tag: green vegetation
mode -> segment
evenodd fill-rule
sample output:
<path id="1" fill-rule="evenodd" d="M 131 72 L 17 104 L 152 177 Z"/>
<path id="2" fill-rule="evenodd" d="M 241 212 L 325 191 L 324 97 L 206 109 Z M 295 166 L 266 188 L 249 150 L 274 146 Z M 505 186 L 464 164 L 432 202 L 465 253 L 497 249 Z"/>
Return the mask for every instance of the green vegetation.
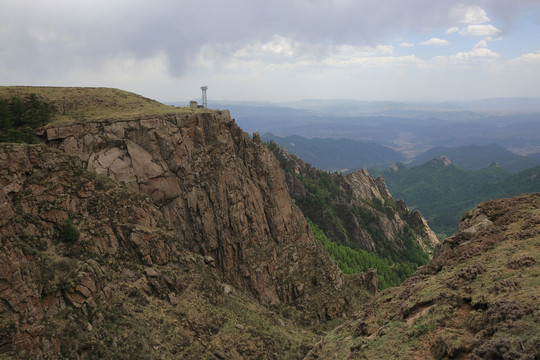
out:
<path id="1" fill-rule="evenodd" d="M 77 240 L 79 236 L 79 232 L 75 225 L 73 223 L 70 218 L 69 219 L 68 217 L 62 225 L 59 231 L 59 240 L 66 243 L 73 243 Z"/>
<path id="2" fill-rule="evenodd" d="M 352 274 L 366 271 L 371 268 L 377 269 L 380 290 L 390 287 L 398 286 L 407 278 L 411 276 L 416 270 L 418 266 L 414 263 L 393 263 L 390 260 L 379 257 L 377 254 L 371 253 L 357 247 L 343 245 L 329 240 L 322 231 L 314 223 L 307 219 L 308 223 L 312 229 L 316 237 L 323 245 L 329 253 L 336 261 L 344 274 Z"/>
<path id="3" fill-rule="evenodd" d="M 434 159 L 419 166 L 408 168 L 405 165 L 398 163 L 398 171 L 390 171 L 370 170 L 370 173 L 383 177 L 390 191 L 395 198 L 404 199 L 409 206 L 420 210 L 433 230 L 443 238 L 451 235 L 457 232 L 459 222 L 463 213 L 469 210 L 481 202 L 492 199 L 515 196 L 523 193 L 540 191 L 540 167 L 530 169 L 514 174 L 495 166 L 490 167 L 475 171 L 462 169 L 453 164 L 444 166 L 442 160 Z"/>
<path id="4" fill-rule="evenodd" d="M 32 93 L 25 97 L 13 96 L 6 98 L 0 97 L 0 142 L 33 143 L 39 143 L 38 139 L 35 133 L 35 129 L 40 126 L 43 126 L 49 122 L 51 117 L 51 108 L 49 103 L 40 100 L 36 94 Z"/>
<path id="5" fill-rule="evenodd" d="M 424 229 L 414 229 L 407 224 L 410 211 L 399 209 L 391 198 L 385 199 L 384 203 L 378 199 L 371 201 L 364 199 L 354 199 L 363 203 L 354 205 L 351 196 L 344 189 L 345 185 L 344 176 L 338 173 L 331 173 L 308 166 L 304 169 L 297 171 L 291 170 L 296 167 L 285 157 L 276 143 L 271 141 L 266 144 L 277 158 L 282 168 L 299 183 L 305 191 L 290 192 L 296 203 L 308 219 L 318 237 L 330 254 L 338 263 L 344 273 L 357 273 L 376 267 L 380 280 L 379 285 L 381 289 L 392 286 L 397 286 L 420 266 L 429 262 L 429 255 L 422 249 L 417 240 L 417 235 Z M 397 240 L 387 239 L 380 218 L 385 216 L 392 220 L 395 214 L 399 215 L 405 224 L 404 230 Z M 376 253 L 371 253 L 362 248 L 356 241 L 355 234 L 366 232 L 376 245 Z"/>

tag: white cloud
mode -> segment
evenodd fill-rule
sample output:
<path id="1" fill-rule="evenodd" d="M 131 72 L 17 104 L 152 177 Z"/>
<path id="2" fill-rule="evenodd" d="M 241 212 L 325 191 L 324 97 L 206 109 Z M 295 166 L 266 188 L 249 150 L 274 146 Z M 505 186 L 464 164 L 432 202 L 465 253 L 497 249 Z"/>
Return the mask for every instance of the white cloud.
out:
<path id="1" fill-rule="evenodd" d="M 459 31 L 459 27 L 455 26 L 453 26 L 449 28 L 445 31 L 445 35 L 446 33 L 447 35 L 455 33 Z"/>
<path id="2" fill-rule="evenodd" d="M 460 4 L 453 7 L 450 11 L 450 18 L 456 22 L 460 24 L 466 25 L 470 25 L 481 24 L 489 21 L 490 19 L 488 18 L 485 10 L 478 6 L 465 6 L 464 4 Z"/>
<path id="3" fill-rule="evenodd" d="M 403 42 L 399 44 L 399 46 L 404 47 L 414 47 L 414 43 L 404 42 Z"/>
<path id="4" fill-rule="evenodd" d="M 478 42 L 474 47 L 475 49 L 480 48 L 487 48 L 488 46 L 487 42 L 486 40 L 482 40 Z"/>
<path id="5" fill-rule="evenodd" d="M 251 61 L 270 64 L 281 64 L 285 63 L 300 64 L 321 64 L 339 62 L 337 63 L 349 62 L 354 59 L 370 57 L 392 56 L 393 52 L 393 45 L 388 45 L 366 46 L 344 45 L 325 45 L 298 41 L 291 38 L 275 35 L 271 41 L 264 43 L 258 41 L 247 45 L 233 53 L 230 58 L 234 61 Z M 199 53 L 196 57 L 196 62 L 205 63 L 210 59 L 215 57 L 210 48 L 207 47 L 204 53 Z M 219 48 L 215 48 L 216 52 L 219 53 Z"/>
<path id="6" fill-rule="evenodd" d="M 34 26 L 29 26 L 27 29 L 27 33 L 29 37 L 34 39 L 41 43 L 47 43 L 58 42 L 56 43 L 65 42 L 70 42 L 73 40 L 69 36 L 62 34 L 58 34 L 54 29 L 42 27 L 39 28 Z"/>
<path id="7" fill-rule="evenodd" d="M 519 57 L 512 60 L 508 61 L 509 64 L 513 66 L 530 65 L 540 65 L 540 50 L 537 51 L 532 53 L 527 53 L 520 56 Z"/>
<path id="8" fill-rule="evenodd" d="M 421 42 L 420 45 L 427 46 L 435 45 L 440 46 L 444 46 L 449 44 L 449 42 L 447 40 L 438 38 L 431 38 L 431 39 Z"/>
<path id="9" fill-rule="evenodd" d="M 215 55 L 210 47 L 205 47 L 205 50 L 198 53 L 193 57 L 193 62 L 209 69 L 218 65 L 228 71 L 248 71 L 260 74 L 303 72 L 337 71 L 338 69 L 387 68 L 395 69 L 412 66 L 422 61 L 413 55 L 403 56 L 393 56 L 394 47 L 390 45 L 364 46 L 344 45 L 324 45 L 294 40 L 276 35 L 271 41 L 265 43 L 259 42 L 254 42 L 238 50 L 228 57 L 221 57 L 219 48 L 215 49 Z"/>
<path id="10" fill-rule="evenodd" d="M 431 61 L 427 63 L 429 67 L 433 67 L 442 68 L 454 65 L 470 65 L 474 64 L 478 65 L 491 63 L 492 62 L 500 57 L 500 54 L 494 52 L 486 47 L 482 47 L 483 44 L 477 44 L 472 50 L 463 52 L 458 52 L 457 54 L 449 56 L 438 56 L 434 57 Z"/>
<path id="11" fill-rule="evenodd" d="M 500 33 L 500 30 L 490 24 L 485 24 L 487 25 L 469 25 L 465 28 L 461 29 L 459 32 L 460 35 L 465 36 L 492 36 L 496 35 Z"/>

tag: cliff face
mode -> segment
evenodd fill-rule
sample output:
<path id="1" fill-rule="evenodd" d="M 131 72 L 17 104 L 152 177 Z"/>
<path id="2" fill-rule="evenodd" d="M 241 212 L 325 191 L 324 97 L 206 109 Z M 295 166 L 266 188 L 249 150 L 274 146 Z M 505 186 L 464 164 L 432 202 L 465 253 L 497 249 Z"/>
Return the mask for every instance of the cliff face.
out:
<path id="1" fill-rule="evenodd" d="M 312 283 L 323 283 L 338 291 L 342 285 L 342 273 L 311 235 L 300 211 L 290 202 L 284 178 L 273 157 L 256 135 L 252 141 L 232 120 L 228 111 L 157 117 L 129 121 L 93 122 L 62 127 L 48 127 L 44 135 L 45 143 L 82 159 L 87 169 L 120 181 L 135 191 L 149 195 L 178 235 L 182 244 L 190 250 L 212 258 L 225 281 L 252 294 L 263 303 L 273 304 L 293 302 L 319 289 L 309 289 Z"/>
<path id="2" fill-rule="evenodd" d="M 396 248 L 403 248 L 403 244 L 400 244 L 399 238 L 404 232 L 405 225 L 417 230 L 416 237 L 417 242 L 426 252 L 431 254 L 436 245 L 439 244 L 437 237 L 429 227 L 427 222 L 419 211 L 410 211 L 407 207 L 404 201 L 394 201 L 383 179 L 379 177 L 375 179 L 370 176 L 367 170 L 363 169 L 343 176 L 343 183 L 342 187 L 351 198 L 350 204 L 356 206 L 366 206 L 366 200 L 372 203 L 379 203 L 385 206 L 392 206 L 394 203 L 396 211 L 391 214 L 388 211 L 383 213 L 378 209 L 372 207 L 372 211 L 379 214 L 379 220 L 384 234 L 384 238 L 391 242 L 397 243 Z M 367 242 L 377 251 L 377 245 L 366 236 Z M 358 238 L 358 242 L 363 241 Z"/>
<path id="3" fill-rule="evenodd" d="M 348 303 L 355 303 L 366 298 L 375 279 L 368 276 L 351 277 L 346 288 L 341 285 L 341 274 L 297 216 L 298 210 L 289 205 L 289 221 L 297 220 L 300 224 L 284 223 L 294 229 L 299 229 L 296 237 L 287 237 L 289 233 L 266 224 L 268 236 L 244 238 L 228 229 L 235 239 L 217 239 L 216 252 L 192 253 L 184 247 L 189 244 L 181 231 L 183 222 L 175 228 L 165 216 L 171 214 L 157 207 L 149 195 L 136 192 L 107 177 L 85 170 L 89 162 L 43 145 L 0 144 L 0 357 L 57 357 L 73 358 L 78 356 L 155 358 L 156 352 L 167 358 L 271 358 L 277 353 L 294 359 L 303 356 L 316 338 L 316 334 L 299 328 L 298 324 L 314 324 L 340 315 Z M 234 258 L 233 269 L 246 269 L 238 275 L 223 265 L 229 260 L 224 253 L 229 243 L 223 240 L 233 241 L 232 246 L 240 247 L 248 259 Z M 281 302 L 274 312 L 254 301 L 256 295 L 263 301 Z M 202 215 L 215 207 L 178 209 L 185 213 L 200 211 Z M 197 250 L 208 251 L 201 234 L 196 234 Z M 252 177 L 245 181 L 252 184 L 247 191 L 260 192 Z M 363 293 L 356 291 L 361 283 L 368 290 Z M 270 231 L 278 231 L 282 238 L 273 238 Z M 271 216 L 263 211 L 255 216 Z M 75 233 L 64 230 L 74 228 Z"/>
<path id="4" fill-rule="evenodd" d="M 60 352 L 60 341 L 51 334 L 51 328 L 47 326 L 46 317 L 61 313 L 68 307 L 81 310 L 88 316 L 90 309 L 106 308 L 112 305 L 114 297 L 103 259 L 123 254 L 125 259 L 145 259 L 149 262 L 164 265 L 179 257 L 179 250 L 162 239 L 172 236 L 163 232 L 150 230 L 163 220 L 161 213 L 143 197 L 124 191 L 105 179 L 84 171 L 79 160 L 41 146 L 1 144 L 0 149 L 0 208 L 2 212 L 0 223 L 1 248 L 0 257 L 0 310 L 2 322 L 0 333 L 0 353 L 14 350 L 28 356 L 51 356 Z M 58 240 L 61 228 L 68 218 L 74 218 L 80 233 L 79 238 L 68 244 Z M 95 322 L 94 316 L 89 316 L 89 321 Z"/>
<path id="5" fill-rule="evenodd" d="M 434 248 L 439 242 L 423 217 L 418 211 L 410 211 L 403 201 L 395 201 L 392 197 L 382 178 L 373 179 L 366 170 L 360 170 L 346 175 L 325 173 L 304 162 L 298 157 L 277 146 L 271 146 L 283 169 L 287 172 L 286 179 L 290 194 L 303 210 L 304 214 L 319 225 L 330 239 L 345 243 L 351 241 L 367 251 L 388 255 L 395 254 L 407 248 L 402 239 L 406 231 L 406 226 L 414 230 L 415 241 L 425 251 L 431 254 Z M 319 189 L 326 188 L 328 202 L 334 204 L 334 209 L 329 209 L 327 204 L 317 203 L 318 191 L 312 188 L 314 183 Z"/>

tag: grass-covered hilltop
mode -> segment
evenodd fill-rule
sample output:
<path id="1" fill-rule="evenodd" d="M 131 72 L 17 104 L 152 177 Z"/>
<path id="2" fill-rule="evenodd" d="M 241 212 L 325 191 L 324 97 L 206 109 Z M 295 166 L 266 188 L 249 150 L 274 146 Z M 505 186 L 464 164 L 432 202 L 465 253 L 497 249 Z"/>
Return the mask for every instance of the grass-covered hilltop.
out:
<path id="1" fill-rule="evenodd" d="M 260 135 L 243 132 L 228 111 L 171 107 L 126 91 L 105 88 L 13 87 L 0 87 L 0 359 L 510 359 L 537 359 L 540 355 L 540 195 L 536 193 L 482 203 L 463 216 L 458 233 L 440 243 L 420 212 L 393 198 L 382 178 L 373 179 L 365 169 L 345 175 L 318 170 L 275 144 L 262 142 Z"/>
<path id="2" fill-rule="evenodd" d="M 18 101 L 22 102 L 24 108 L 32 107 L 36 100 L 41 105 L 48 104 L 49 112 L 49 123 L 59 124 L 85 120 L 122 119 L 136 118 L 141 116 L 160 115 L 196 111 L 192 109 L 165 105 L 159 102 L 131 92 L 112 88 L 92 87 L 50 87 L 28 86 L 0 86 L 0 99 L 2 99 L 2 114 L 5 114 L 6 104 L 11 110 Z"/>

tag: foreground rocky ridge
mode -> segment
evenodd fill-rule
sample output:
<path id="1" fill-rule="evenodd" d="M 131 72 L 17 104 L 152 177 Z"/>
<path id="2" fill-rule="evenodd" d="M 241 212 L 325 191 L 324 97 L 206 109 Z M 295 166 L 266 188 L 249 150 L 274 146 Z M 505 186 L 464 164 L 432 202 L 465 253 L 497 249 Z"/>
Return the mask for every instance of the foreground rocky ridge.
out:
<path id="1" fill-rule="evenodd" d="M 359 277 L 348 279 L 347 290 L 339 291 L 321 277 L 316 285 L 312 283 L 312 277 L 307 277 L 303 295 L 309 298 L 313 308 L 301 310 L 302 301 L 269 308 L 261 305 L 250 296 L 226 281 L 214 258 L 193 253 L 185 248 L 181 238 L 148 195 L 137 193 L 107 177 L 85 170 L 81 159 L 41 145 L 0 144 L 0 236 L 1 240 L 0 263 L 0 356 L 5 357 L 53 358 L 59 356 L 67 358 L 86 357 L 113 358 L 248 358 L 301 357 L 308 351 L 316 336 L 312 328 L 304 326 L 339 315 L 346 303 L 353 303 L 369 296 L 368 292 L 359 291 Z M 68 218 L 77 229 L 78 236 L 64 238 L 60 235 Z M 322 263 L 310 273 L 315 276 L 328 265 Z M 285 265 L 302 267 L 306 258 Z M 329 293 L 316 293 L 311 287 L 317 287 Z M 338 304 L 342 308 L 331 308 L 328 304 Z"/>
<path id="2" fill-rule="evenodd" d="M 445 240 L 437 250 L 431 262 L 417 271 L 415 275 L 398 288 L 388 289 L 366 304 L 356 314 L 354 320 L 348 321 L 324 337 L 305 359 L 386 359 L 390 358 L 411 359 L 536 359 L 540 353 L 540 305 L 538 293 L 540 272 L 540 194 L 536 193 L 509 199 L 494 200 L 483 203 L 463 216 L 459 233 Z"/>

